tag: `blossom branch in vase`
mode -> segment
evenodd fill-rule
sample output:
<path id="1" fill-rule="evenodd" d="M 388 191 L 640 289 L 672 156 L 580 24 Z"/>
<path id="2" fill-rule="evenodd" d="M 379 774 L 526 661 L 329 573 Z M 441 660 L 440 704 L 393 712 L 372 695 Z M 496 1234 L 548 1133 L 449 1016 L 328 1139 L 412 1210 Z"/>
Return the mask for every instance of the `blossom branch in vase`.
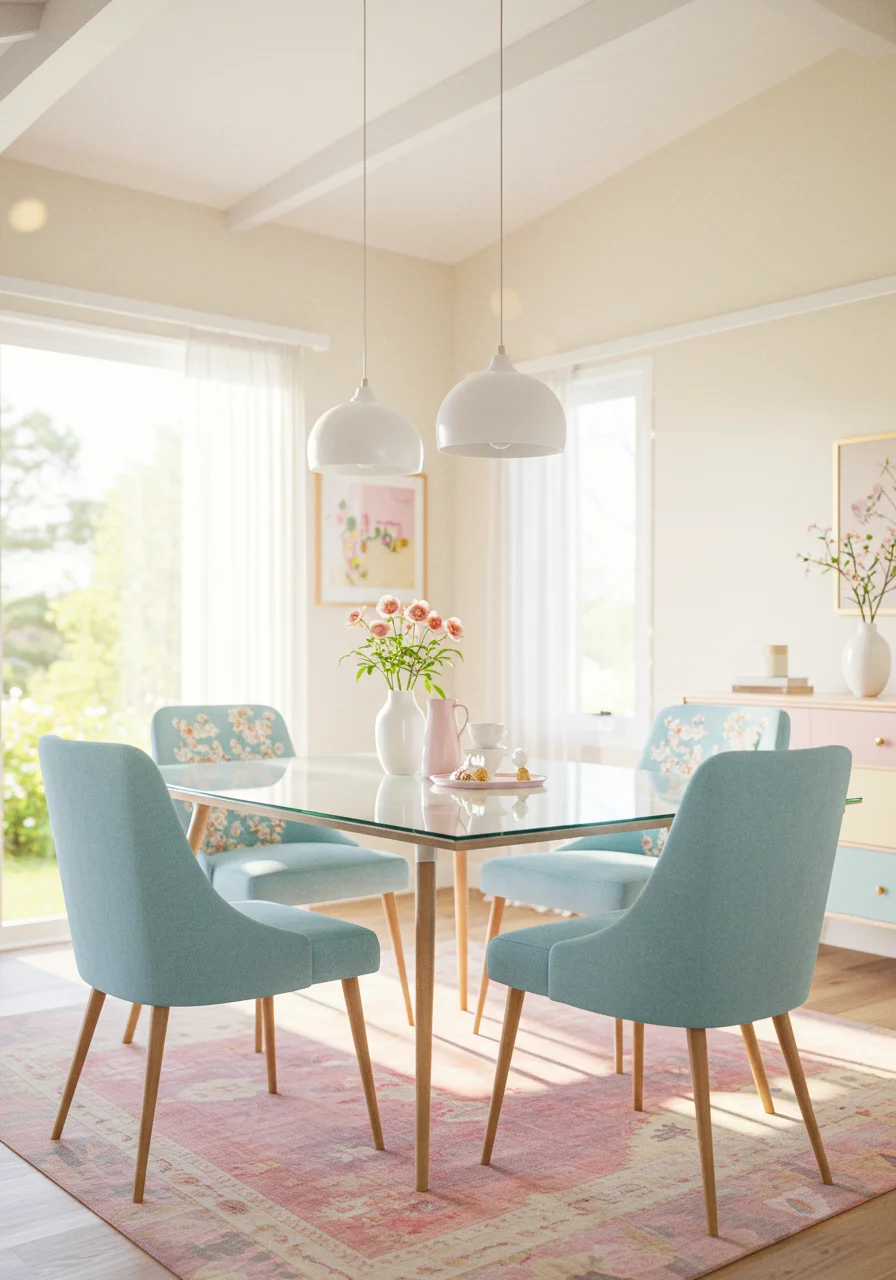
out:
<path id="1" fill-rule="evenodd" d="M 876 619 L 888 594 L 896 588 L 896 526 L 890 522 L 896 515 L 896 476 L 887 458 L 880 468 L 882 482 L 872 486 L 870 493 L 851 504 L 852 515 L 864 531 L 850 531 L 835 539 L 831 529 L 812 524 L 808 527 L 822 545 L 814 554 L 798 553 L 797 558 L 805 564 L 807 576 L 814 564 L 824 573 L 834 573 L 856 606 L 861 619 L 858 630 L 846 644 L 843 655 L 843 669 L 846 683 L 856 697 L 875 697 L 886 687 L 892 667 L 888 642 L 877 632 Z M 870 526 L 877 521 L 884 521 L 885 531 L 877 536 Z"/>
<path id="2" fill-rule="evenodd" d="M 815 534 L 824 547 L 814 555 L 797 553 L 797 558 L 805 563 L 807 576 L 812 565 L 820 567 L 823 574 L 834 572 L 838 575 L 855 603 L 864 622 L 874 622 L 887 594 L 896 587 L 896 528 L 889 526 L 877 546 L 872 532 L 848 532 L 836 542 L 831 529 L 812 524 L 808 531 Z"/>

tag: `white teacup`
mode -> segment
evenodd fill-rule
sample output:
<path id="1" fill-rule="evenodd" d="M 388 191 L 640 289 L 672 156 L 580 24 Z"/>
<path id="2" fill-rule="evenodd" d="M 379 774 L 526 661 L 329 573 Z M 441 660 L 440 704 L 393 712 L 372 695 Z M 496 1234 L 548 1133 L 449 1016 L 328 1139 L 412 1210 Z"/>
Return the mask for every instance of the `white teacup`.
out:
<path id="1" fill-rule="evenodd" d="M 465 762 L 467 767 L 471 767 L 474 760 L 478 763 L 480 759 L 491 777 L 497 772 L 507 753 L 506 747 L 499 746 L 497 747 L 475 747 L 468 751 Z"/>
<path id="2" fill-rule="evenodd" d="M 507 733 L 507 724 L 496 722 L 472 722 L 467 725 L 467 730 L 470 740 L 476 749 L 504 747 Z"/>

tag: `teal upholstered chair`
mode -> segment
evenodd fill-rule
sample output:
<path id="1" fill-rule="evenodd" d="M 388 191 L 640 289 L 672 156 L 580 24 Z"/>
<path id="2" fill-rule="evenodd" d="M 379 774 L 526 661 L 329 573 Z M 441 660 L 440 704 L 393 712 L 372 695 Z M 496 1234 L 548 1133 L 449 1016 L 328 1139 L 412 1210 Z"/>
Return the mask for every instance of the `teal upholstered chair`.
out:
<path id="1" fill-rule="evenodd" d="M 409 869 L 406 860 L 398 855 L 361 848 L 351 837 L 331 829 L 214 808 L 196 857 L 215 889 L 228 901 L 263 900 L 295 906 L 381 895 L 409 1024 L 414 1022 L 395 893 L 409 888 Z M 295 754 L 284 718 L 270 706 L 165 706 L 154 713 L 151 729 L 152 755 L 160 765 L 260 758 L 288 758 Z M 128 1021 L 123 1041 L 130 1044 L 141 1010 L 134 1008 Z M 259 1006 L 256 1016 L 256 1052 L 263 1048 L 263 1023 Z M 188 824 L 191 806 L 178 802 L 175 806 L 185 830 Z M 258 846 L 276 846 L 276 856 L 259 857 Z"/>
<path id="2" fill-rule="evenodd" d="M 41 766 L 78 971 L 92 991 L 52 1135 L 59 1140 L 106 995 L 153 1006 L 133 1198 L 142 1200 L 169 1010 L 173 1006 L 193 1006 L 261 998 L 263 1002 L 269 1092 L 277 1092 L 273 995 L 336 979 L 342 982 L 376 1148 L 383 1145 L 357 976 L 379 969 L 379 944 L 375 933 L 362 927 L 279 904 L 259 901 L 229 903 L 216 893 L 192 855 L 157 767 L 145 753 L 126 745 L 68 741 L 45 735 L 39 745 Z"/>
<path id="3" fill-rule="evenodd" d="M 493 897 L 486 939 L 490 941 L 499 931 L 506 900 L 517 901 L 541 907 L 594 915 L 631 906 L 650 876 L 667 835 L 667 828 L 650 831 L 584 837 L 549 853 L 516 854 L 487 860 L 480 870 L 480 889 Z M 662 774 L 671 798 L 678 800 L 689 778 L 702 761 L 723 751 L 787 749 L 790 735 L 790 718 L 785 711 L 759 707 L 687 704 L 667 706 L 658 712 L 636 767 Z M 478 1034 L 488 989 L 488 975 L 484 964 L 473 1032 Z M 616 1026 L 616 1071 L 622 1072 L 622 1023 Z"/>
<path id="4" fill-rule="evenodd" d="M 482 1162 L 489 1164 L 525 991 L 612 1017 L 687 1029 L 709 1235 L 718 1234 L 705 1028 L 743 1026 L 772 1017 L 824 1183 L 832 1180 L 791 1028 L 789 1011 L 805 1002 L 810 989 L 848 785 L 851 755 L 844 747 L 825 747 L 791 752 L 733 752 L 706 760 L 689 783 L 657 867 L 630 909 L 604 915 L 567 920 L 506 933 L 491 940 L 487 960 L 490 977 L 510 987 Z M 768 1087 L 763 1073 L 756 1081 L 769 1109 Z"/>

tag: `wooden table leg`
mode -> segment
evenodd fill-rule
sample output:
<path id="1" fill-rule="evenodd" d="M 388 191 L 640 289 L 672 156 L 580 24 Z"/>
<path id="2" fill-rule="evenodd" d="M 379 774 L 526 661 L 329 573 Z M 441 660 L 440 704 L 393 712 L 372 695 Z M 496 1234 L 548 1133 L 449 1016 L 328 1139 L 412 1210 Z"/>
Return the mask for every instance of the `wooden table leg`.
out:
<path id="1" fill-rule="evenodd" d="M 187 834 L 188 842 L 194 854 L 199 852 L 204 838 L 211 810 L 211 805 L 194 803 Z"/>
<path id="2" fill-rule="evenodd" d="M 418 845 L 416 849 L 416 953 L 415 957 L 416 1073 L 415 1190 L 422 1192 L 429 1190 L 429 1166 L 431 1110 L 432 1039 L 435 946 L 436 868 L 436 849 Z"/>
<path id="3" fill-rule="evenodd" d="M 459 1001 L 460 1010 L 467 1011 L 468 1006 L 468 897 L 467 854 L 465 850 L 454 850 L 453 857 L 455 918 Z"/>

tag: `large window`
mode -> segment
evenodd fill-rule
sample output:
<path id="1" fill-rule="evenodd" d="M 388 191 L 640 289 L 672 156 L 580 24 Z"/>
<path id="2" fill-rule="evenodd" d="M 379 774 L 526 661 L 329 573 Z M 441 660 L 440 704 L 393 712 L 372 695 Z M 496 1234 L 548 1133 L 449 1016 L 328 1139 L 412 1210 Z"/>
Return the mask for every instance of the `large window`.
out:
<path id="1" fill-rule="evenodd" d="M 176 370 L 4 342 L 0 347 L 2 402 L 2 538 L 3 688 L 4 844 L 0 892 L 3 924 L 56 916 L 64 909 L 37 761 L 37 739 L 44 732 L 146 745 L 152 709 L 179 696 L 181 649 L 180 493 L 182 373 Z"/>
<path id="2" fill-rule="evenodd" d="M 650 604 L 651 470 L 651 379 L 649 362 L 638 361 L 610 370 L 578 373 L 572 381 L 569 406 L 569 487 L 573 507 L 571 560 L 576 620 L 573 642 L 571 696 L 576 738 L 587 745 L 635 745 L 645 732 L 649 715 L 651 634 Z"/>

